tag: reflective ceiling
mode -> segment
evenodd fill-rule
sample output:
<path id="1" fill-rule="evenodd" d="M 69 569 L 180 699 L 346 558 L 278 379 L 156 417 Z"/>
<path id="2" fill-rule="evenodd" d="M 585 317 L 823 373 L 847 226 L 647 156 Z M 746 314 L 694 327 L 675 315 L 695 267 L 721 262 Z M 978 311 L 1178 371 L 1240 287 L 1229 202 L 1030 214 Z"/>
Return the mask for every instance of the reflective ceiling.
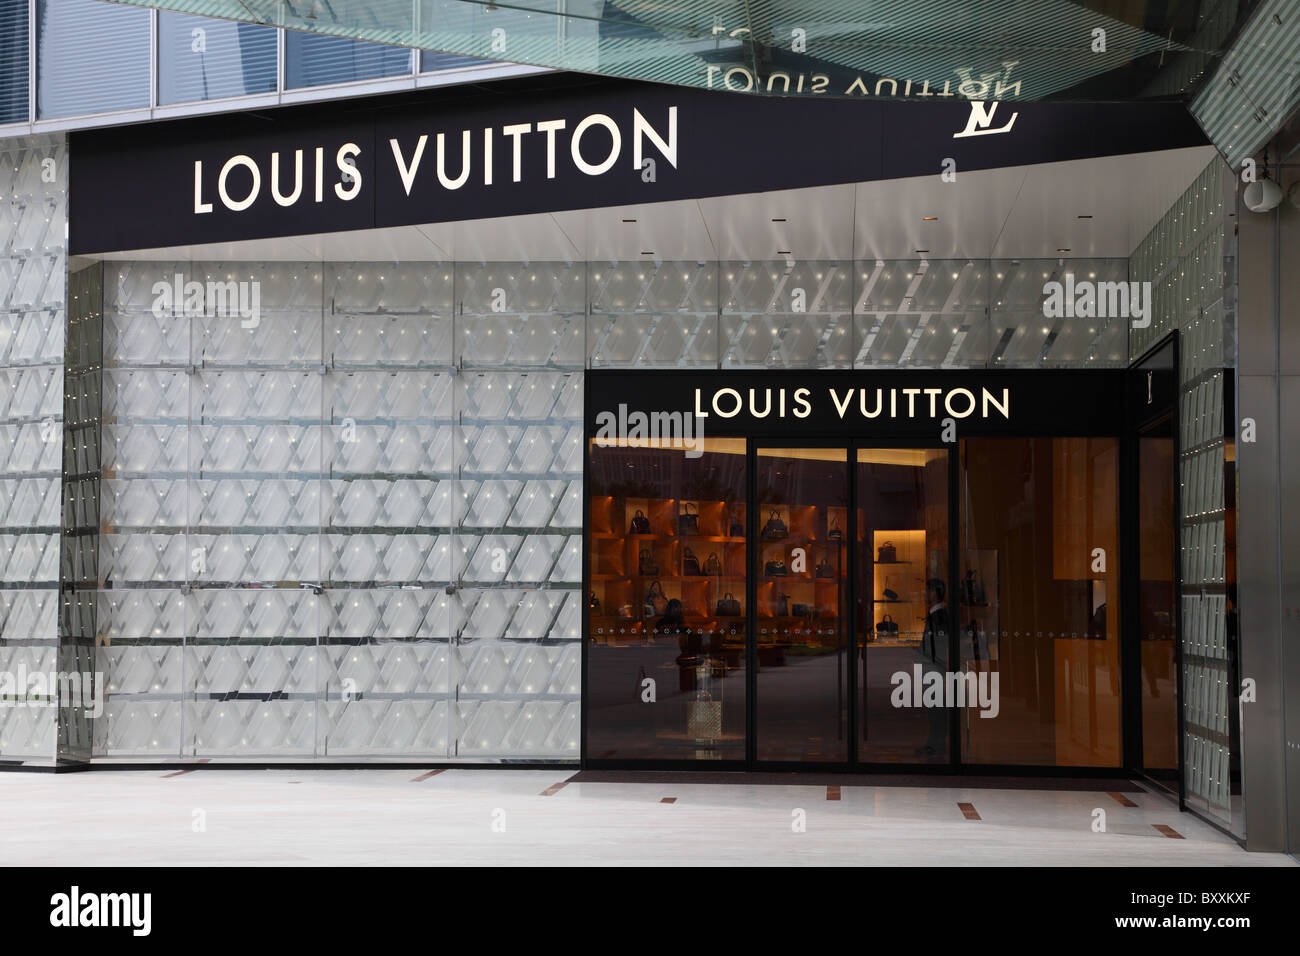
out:
<path id="1" fill-rule="evenodd" d="M 675 0 L 121 0 L 132 4 L 457 54 L 619 77 L 755 94 L 924 99 L 936 97 L 1001 100 L 1126 100 L 1156 97 L 1188 98 L 1223 56 L 1230 38 L 1258 3 L 1254 0 L 997 0 Z"/>

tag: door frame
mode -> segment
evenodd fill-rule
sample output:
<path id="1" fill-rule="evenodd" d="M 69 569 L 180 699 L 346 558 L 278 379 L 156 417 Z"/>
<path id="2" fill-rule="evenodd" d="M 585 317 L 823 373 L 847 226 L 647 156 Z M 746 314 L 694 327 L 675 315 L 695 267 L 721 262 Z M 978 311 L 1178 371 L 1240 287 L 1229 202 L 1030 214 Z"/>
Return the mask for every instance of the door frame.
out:
<path id="1" fill-rule="evenodd" d="M 960 450 L 962 437 L 1048 437 L 1052 435 L 1114 437 L 1120 446 L 1120 500 L 1116 502 L 1121 526 L 1131 513 L 1127 495 L 1132 470 L 1125 383 L 1131 380 L 1131 366 L 1091 370 L 1069 369 L 1046 383 L 1053 370 L 1032 368 L 986 369 L 779 370 L 781 380 L 809 372 L 821 383 L 851 384 L 858 375 L 871 374 L 887 385 L 912 384 L 920 375 L 937 382 L 956 381 L 973 386 L 994 373 L 996 382 L 1032 383 L 1031 391 L 1046 388 L 1039 395 L 1065 396 L 1070 376 L 1092 388 L 1089 402 L 1067 404 L 1072 419 L 1057 431 L 976 423 L 971 434 L 961 434 L 949 450 L 949 550 L 948 597 L 951 616 L 956 595 L 960 491 Z M 585 601 L 581 602 L 582 702 L 580 721 L 580 767 L 593 769 L 657 771 L 787 770 L 808 773 L 849 771 L 886 774 L 1008 775 L 1042 778 L 1065 777 L 1108 779 L 1130 772 L 1123 747 L 1129 713 L 1121 698 L 1121 761 L 1108 767 L 1029 764 L 961 763 L 959 711 L 951 716 L 949 762 L 926 764 L 880 763 L 857 761 L 856 712 L 850 712 L 847 759 L 844 763 L 762 762 L 754 760 L 755 662 L 754 618 L 746 623 L 746 758 L 719 760 L 612 758 L 592 759 L 587 747 L 588 614 Z M 917 429 L 898 419 L 903 434 L 865 440 L 860 432 L 823 419 L 808 422 L 806 436 L 729 424 L 717 434 L 746 440 L 746 503 L 756 500 L 755 448 L 759 445 L 777 447 L 845 447 L 853 465 L 859 448 L 938 447 L 933 438 L 919 438 Z M 628 369 L 588 369 L 584 382 L 584 522 L 590 505 L 591 455 L 596 386 L 599 382 L 606 401 L 630 400 L 609 395 L 605 382 L 619 381 L 619 396 L 629 380 L 639 380 L 632 406 L 679 407 L 678 383 L 719 375 L 714 369 Z M 773 381 L 772 373 L 741 369 L 734 371 L 735 383 Z M 746 598 L 752 602 L 756 580 L 753 571 L 757 550 L 748 546 Z M 1122 610 L 1125 622 L 1134 592 L 1127 584 L 1127 572 L 1121 571 Z M 582 563 L 583 585 L 589 581 L 590 542 L 584 529 Z M 757 510 L 747 507 L 747 537 L 757 542 Z M 850 647 L 856 647 L 856 607 L 850 606 Z M 949 637 L 952 660 L 961 646 L 958 628 Z M 856 481 L 849 480 L 850 506 L 856 512 Z M 850 688 L 850 709 L 857 707 L 856 685 Z M 856 577 L 855 547 L 850 549 L 851 573 Z M 1121 652 L 1121 681 L 1128 681 Z M 1106 423 L 1094 429 L 1091 422 Z"/>
<path id="2" fill-rule="evenodd" d="M 1181 456 L 1182 446 L 1179 412 L 1181 397 L 1181 342 L 1178 330 L 1171 330 L 1128 365 L 1127 376 L 1120 504 L 1121 526 L 1125 515 L 1130 516 L 1133 533 L 1121 536 L 1121 591 L 1128 596 L 1123 603 L 1123 651 L 1121 659 L 1121 717 L 1123 764 L 1125 771 L 1176 797 L 1180 810 L 1186 809 L 1185 719 L 1182 601 L 1183 588 Z M 1169 421 L 1174 461 L 1173 490 L 1173 615 L 1175 655 L 1175 703 L 1177 718 L 1177 785 L 1171 790 L 1168 783 L 1146 773 L 1143 757 L 1140 594 L 1140 442 L 1145 433 Z M 1140 397 L 1147 390 L 1140 373 L 1155 371 L 1143 367 L 1162 355 L 1168 349 L 1173 385 L 1169 398 L 1150 411 Z"/>

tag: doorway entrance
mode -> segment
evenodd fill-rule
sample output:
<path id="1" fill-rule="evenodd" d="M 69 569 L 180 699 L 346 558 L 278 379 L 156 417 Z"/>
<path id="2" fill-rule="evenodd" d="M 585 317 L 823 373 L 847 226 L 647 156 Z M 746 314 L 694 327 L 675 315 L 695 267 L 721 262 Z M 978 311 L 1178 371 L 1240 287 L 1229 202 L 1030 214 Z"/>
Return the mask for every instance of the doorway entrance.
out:
<path id="1" fill-rule="evenodd" d="M 1047 379 L 1010 373 L 991 380 L 1020 382 L 1024 398 L 968 374 L 951 388 L 898 389 L 926 397 L 902 404 L 894 421 L 865 421 L 850 435 L 837 419 L 803 429 L 759 415 L 730 425 L 734 433 L 698 438 L 686 452 L 675 440 L 650 437 L 627 443 L 588 438 L 584 622 L 584 762 L 591 766 L 805 769 L 1120 768 L 1125 764 L 1121 635 L 1126 630 L 1120 528 L 1123 372 L 1070 377 L 1077 406 L 1031 402 Z M 919 421 L 924 407 L 974 411 L 978 395 L 986 419 L 946 438 Z M 864 417 L 885 408 L 875 388 L 841 391 L 827 387 L 837 418 L 860 406 Z M 646 376 L 648 401 L 667 399 L 678 378 Z M 1021 434 L 999 421 L 1032 404 Z M 812 391 L 790 385 L 788 409 Z M 933 372 L 937 385 L 956 376 Z M 625 383 L 609 387 L 621 401 Z"/>

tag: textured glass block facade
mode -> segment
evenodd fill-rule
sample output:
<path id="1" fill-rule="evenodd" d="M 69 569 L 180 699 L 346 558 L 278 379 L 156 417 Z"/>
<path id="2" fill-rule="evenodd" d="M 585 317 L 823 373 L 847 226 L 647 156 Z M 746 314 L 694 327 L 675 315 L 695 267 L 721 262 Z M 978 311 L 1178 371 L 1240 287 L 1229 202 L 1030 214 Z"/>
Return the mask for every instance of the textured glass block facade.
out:
<path id="1" fill-rule="evenodd" d="M 63 435 L 63 372 L 67 258 L 65 252 L 67 150 L 62 136 L 0 140 L 0 430 L 4 434 L 0 446 L 0 671 L 33 673 L 54 670 L 59 639 L 60 512 Z M 56 724 L 54 711 L 48 706 L 1 706 L 0 711 L 0 758 L 54 760 Z"/>
<path id="2" fill-rule="evenodd" d="M 1127 364 L 1127 330 L 1123 320 L 1042 319 L 1042 286 L 1069 273 L 1102 281 L 1128 278 L 1128 259 L 996 260 L 920 260 L 610 263 L 591 263 L 588 353 L 591 367 L 840 368 L 899 367 L 934 368 L 987 367 L 1121 367 Z"/>
<path id="3" fill-rule="evenodd" d="M 1243 821 L 1229 789 L 1235 695 L 1229 687 L 1228 584 L 1235 580 L 1235 559 L 1227 532 L 1233 490 L 1226 486 L 1225 368 L 1236 367 L 1235 317 L 1230 306 L 1230 220 L 1225 218 L 1225 166 L 1217 159 L 1208 166 L 1135 251 L 1131 260 L 1133 278 L 1153 282 L 1154 301 L 1151 327 L 1133 332 L 1129 350 L 1135 358 L 1174 329 L 1180 332 L 1179 409 L 1182 572 L 1181 623 L 1185 771 L 1188 802 L 1240 831 Z"/>
<path id="4" fill-rule="evenodd" d="M 101 498 L 96 623 L 100 669 L 108 675 L 107 712 L 94 723 L 94 756 L 105 758 L 577 760 L 579 749 L 582 534 L 582 387 L 586 367 L 840 368 L 1124 365 L 1125 328 L 1076 320 L 1044 325 L 1038 300 L 1044 278 L 1065 272 L 1123 278 L 1127 260 L 951 262 L 270 263 L 130 262 L 104 264 Z"/>
<path id="5" fill-rule="evenodd" d="M 210 756 L 576 760 L 580 682 L 582 287 L 567 289 L 566 270 L 397 264 L 273 264 L 131 263 L 107 267 L 105 299 L 104 466 L 100 628 L 110 693 L 106 717 L 96 722 L 95 754 L 109 757 Z M 258 283 L 259 319 L 155 311 L 155 284 L 182 281 Z M 576 348 L 565 349 L 553 326 L 567 322 L 577 330 Z"/>

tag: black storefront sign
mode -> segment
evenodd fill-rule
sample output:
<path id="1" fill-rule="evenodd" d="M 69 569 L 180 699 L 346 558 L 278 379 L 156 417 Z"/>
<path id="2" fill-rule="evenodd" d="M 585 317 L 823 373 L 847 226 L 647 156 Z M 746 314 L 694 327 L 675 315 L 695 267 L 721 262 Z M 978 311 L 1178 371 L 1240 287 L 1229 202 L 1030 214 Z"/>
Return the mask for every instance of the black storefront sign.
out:
<path id="1" fill-rule="evenodd" d="M 815 100 L 743 95 L 615 81 L 592 83 L 559 78 L 547 84 L 503 84 L 200 118 L 72 134 L 70 253 L 80 254 L 476 219 L 932 175 L 939 190 L 944 170 L 967 171 L 1202 145 L 1205 140 L 1180 103 L 1086 104 L 972 102 L 955 98 L 923 102 Z"/>
<path id="2" fill-rule="evenodd" d="M 738 436 L 940 440 L 947 424 L 957 436 L 1042 435 L 1062 436 L 1119 435 L 1124 419 L 1126 375 L 1122 370 L 968 370 L 884 370 L 860 371 L 755 371 L 721 372 L 651 371 L 635 373 L 594 370 L 586 374 L 587 435 L 598 440 L 624 440 L 632 428 L 671 427 L 691 416 L 690 426 L 704 436 Z"/>

